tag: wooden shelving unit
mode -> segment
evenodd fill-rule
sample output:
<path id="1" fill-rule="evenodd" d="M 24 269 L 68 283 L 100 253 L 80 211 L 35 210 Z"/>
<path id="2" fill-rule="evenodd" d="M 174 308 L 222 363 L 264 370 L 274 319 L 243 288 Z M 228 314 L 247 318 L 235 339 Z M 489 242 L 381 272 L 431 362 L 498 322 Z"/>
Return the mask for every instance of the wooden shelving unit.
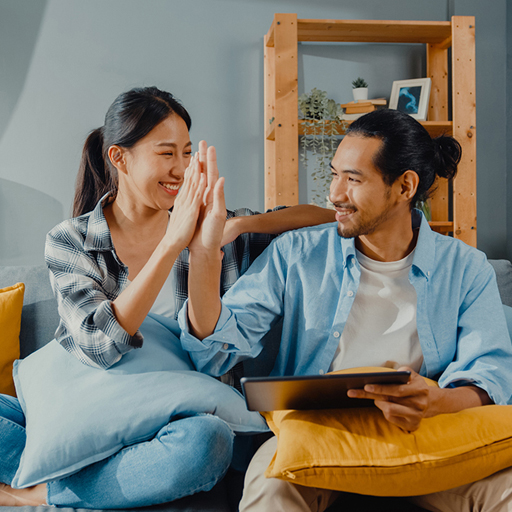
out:
<path id="1" fill-rule="evenodd" d="M 476 119 L 475 96 L 475 18 L 470 16 L 453 16 L 450 22 L 424 21 L 328 20 L 297 19 L 297 14 L 275 14 L 272 24 L 264 39 L 265 111 L 265 207 L 270 208 L 279 204 L 298 205 L 299 189 L 298 177 L 299 157 L 299 136 L 302 132 L 297 105 L 298 98 L 297 85 L 298 78 L 297 45 L 300 41 L 391 43 L 422 43 L 426 46 L 427 74 L 432 80 L 428 120 L 422 123 L 433 137 L 445 133 L 452 135 L 460 142 L 463 152 L 458 174 L 450 189 L 446 180 L 439 180 L 432 202 L 432 227 L 440 232 L 449 233 L 476 247 Z M 450 116 L 448 103 L 449 95 L 448 71 L 451 64 L 452 77 L 452 111 Z M 451 63 L 447 56 L 451 46 Z"/>

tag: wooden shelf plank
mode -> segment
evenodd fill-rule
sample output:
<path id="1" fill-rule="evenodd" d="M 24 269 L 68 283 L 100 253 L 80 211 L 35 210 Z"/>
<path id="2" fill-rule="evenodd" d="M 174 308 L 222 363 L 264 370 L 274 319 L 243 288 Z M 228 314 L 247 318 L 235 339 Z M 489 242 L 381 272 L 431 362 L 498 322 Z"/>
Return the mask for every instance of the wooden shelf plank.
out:
<path id="1" fill-rule="evenodd" d="M 273 123 L 268 125 L 266 133 L 266 140 L 273 141 L 275 141 L 275 123 Z"/>
<path id="2" fill-rule="evenodd" d="M 274 47 L 274 35 L 275 23 L 275 19 L 272 23 L 270 28 L 265 37 L 265 46 L 270 47 Z"/>
<path id="3" fill-rule="evenodd" d="M 433 230 L 440 233 L 446 233 L 453 232 L 453 222 L 449 221 L 430 221 L 429 224 L 432 229 Z"/>
<path id="4" fill-rule="evenodd" d="M 453 130 L 453 123 L 450 121 L 419 121 L 427 130 L 432 137 L 435 137 L 444 134 L 451 135 Z M 269 137 L 275 137 L 274 129 L 271 124 L 267 131 L 267 140 L 275 140 Z M 337 132 L 340 136 L 344 134 L 343 126 L 341 122 L 337 122 L 336 125 Z M 299 135 L 304 135 L 304 120 L 299 120 Z M 350 125 L 353 121 L 347 121 L 345 125 Z M 326 123 L 330 125 L 331 121 Z"/>
<path id="5" fill-rule="evenodd" d="M 445 21 L 407 21 L 389 20 L 385 21 L 377 20 L 328 20 L 298 19 L 298 41 L 341 42 L 415 43 L 427 43 L 445 46 L 449 46 L 451 39 L 451 22 Z"/>

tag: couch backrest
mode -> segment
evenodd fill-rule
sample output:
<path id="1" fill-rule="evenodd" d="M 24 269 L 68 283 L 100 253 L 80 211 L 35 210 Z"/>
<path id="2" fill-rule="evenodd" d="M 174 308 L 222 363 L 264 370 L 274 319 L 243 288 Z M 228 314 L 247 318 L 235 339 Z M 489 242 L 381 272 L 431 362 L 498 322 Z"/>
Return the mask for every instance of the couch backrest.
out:
<path id="1" fill-rule="evenodd" d="M 23 306 L 20 337 L 20 353 L 22 358 L 43 346 L 54 338 L 55 331 L 59 322 L 59 317 L 57 309 L 57 303 L 50 285 L 48 269 L 43 265 L 38 266 L 12 266 L 0 267 L 0 289 L 21 282 L 25 284 L 24 306 Z"/>
<path id="2" fill-rule="evenodd" d="M 500 292 L 502 303 L 508 306 L 512 307 L 512 263 L 508 260 L 488 260 L 494 268 L 496 273 L 498 287 Z"/>
<path id="3" fill-rule="evenodd" d="M 53 295 L 46 266 L 12 266 L 0 267 L 0 289 L 21 282 L 25 283 L 25 292 L 20 335 L 20 350 L 22 358 L 43 346 L 54 338 L 55 331 L 59 322 L 56 300 Z M 280 326 L 279 324 L 266 336 L 265 343 L 266 348 L 257 360 L 245 362 L 246 374 L 251 375 L 264 375 L 270 373 L 278 350 L 280 335 Z M 496 272 L 498 285 L 503 304 L 512 307 L 512 263 L 507 260 L 489 260 Z M 507 318 L 512 326 L 512 309 Z"/>

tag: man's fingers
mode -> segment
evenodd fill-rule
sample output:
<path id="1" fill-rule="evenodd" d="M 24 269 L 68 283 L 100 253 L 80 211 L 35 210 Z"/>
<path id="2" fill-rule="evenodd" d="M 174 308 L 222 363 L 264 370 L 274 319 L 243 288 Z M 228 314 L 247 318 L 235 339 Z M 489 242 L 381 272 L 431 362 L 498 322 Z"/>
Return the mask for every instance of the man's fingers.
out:
<path id="1" fill-rule="evenodd" d="M 398 426 L 407 432 L 411 432 L 418 429 L 422 419 L 420 415 L 416 414 L 409 408 L 402 405 L 386 401 L 376 400 L 374 403 L 383 413 L 386 419 L 390 422 Z"/>
<path id="2" fill-rule="evenodd" d="M 217 161 L 216 151 L 214 146 L 210 146 L 207 150 L 207 165 L 208 187 L 211 189 L 213 189 L 218 179 L 219 175 Z"/>
<path id="3" fill-rule="evenodd" d="M 207 145 L 206 141 L 202 140 L 201 140 L 198 145 L 199 160 L 202 166 L 203 172 L 207 171 L 206 170 L 207 160 Z"/>
<path id="4" fill-rule="evenodd" d="M 216 214 L 222 215 L 224 218 L 226 215 L 225 201 L 224 190 L 224 178 L 220 178 L 217 182 L 214 189 L 214 203 L 212 211 Z"/>

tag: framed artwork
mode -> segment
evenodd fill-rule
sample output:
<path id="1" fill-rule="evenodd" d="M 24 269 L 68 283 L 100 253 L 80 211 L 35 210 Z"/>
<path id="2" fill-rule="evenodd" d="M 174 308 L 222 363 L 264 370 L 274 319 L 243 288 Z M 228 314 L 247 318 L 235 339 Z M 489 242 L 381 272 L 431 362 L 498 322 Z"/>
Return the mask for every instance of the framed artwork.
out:
<path id="1" fill-rule="evenodd" d="M 415 79 L 395 81 L 393 83 L 389 105 L 389 108 L 398 110 L 408 114 L 418 120 L 427 120 L 428 109 L 431 85 L 431 78 L 422 78 L 420 79 Z"/>

